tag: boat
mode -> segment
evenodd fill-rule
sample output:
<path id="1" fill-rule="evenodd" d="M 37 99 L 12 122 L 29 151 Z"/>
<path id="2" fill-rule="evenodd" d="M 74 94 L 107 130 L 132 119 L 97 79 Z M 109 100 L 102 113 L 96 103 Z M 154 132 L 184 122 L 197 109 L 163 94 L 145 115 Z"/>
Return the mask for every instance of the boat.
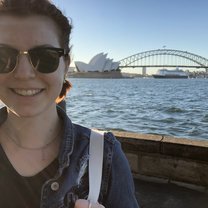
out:
<path id="1" fill-rule="evenodd" d="M 161 69 L 156 72 L 158 73 L 151 75 L 155 78 L 173 78 L 171 79 L 177 78 L 177 79 L 179 78 L 186 79 L 188 78 L 188 74 L 182 70 L 178 69 L 171 70 L 165 69 Z"/>

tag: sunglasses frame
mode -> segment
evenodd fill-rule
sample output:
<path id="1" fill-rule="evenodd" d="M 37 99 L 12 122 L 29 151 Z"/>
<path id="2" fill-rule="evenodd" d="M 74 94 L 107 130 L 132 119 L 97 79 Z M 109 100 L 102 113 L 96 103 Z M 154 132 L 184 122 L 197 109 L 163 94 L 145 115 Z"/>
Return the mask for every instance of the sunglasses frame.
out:
<path id="1" fill-rule="evenodd" d="M 1 73 L 1 71 L 0 70 L 0 74 L 7 74 L 14 72 L 19 62 L 19 56 L 21 55 L 25 55 L 27 56 L 30 63 L 35 71 L 41 73 L 45 74 L 52 73 L 56 71 L 58 67 L 54 70 L 50 72 L 42 72 L 36 68 L 38 67 L 33 65 L 31 55 L 30 56 L 31 51 L 34 51 L 39 49 L 42 50 L 50 50 L 57 53 L 59 58 L 63 56 L 67 57 L 68 55 L 63 48 L 50 47 L 46 47 L 40 46 L 32 48 L 31 49 L 22 51 L 12 47 L 3 45 L 4 46 L 0 45 L 0 48 L 6 48 L 14 51 L 16 55 L 15 60 L 16 61 L 15 64 L 14 68 L 10 71 L 9 72 L 5 72 Z M 58 65 L 59 63 L 59 59 L 57 64 Z"/>

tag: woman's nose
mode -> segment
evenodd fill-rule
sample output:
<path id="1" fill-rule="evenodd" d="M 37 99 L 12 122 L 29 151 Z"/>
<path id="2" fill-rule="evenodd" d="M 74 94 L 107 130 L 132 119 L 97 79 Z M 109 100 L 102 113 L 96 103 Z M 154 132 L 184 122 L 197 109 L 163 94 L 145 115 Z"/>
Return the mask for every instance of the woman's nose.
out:
<path id="1" fill-rule="evenodd" d="M 36 74 L 35 73 L 34 69 L 31 63 L 30 62 L 29 55 L 26 53 L 22 53 L 24 54 L 19 54 L 17 62 L 16 67 L 13 73 L 14 73 L 14 77 L 17 79 L 29 79 L 34 78 Z"/>

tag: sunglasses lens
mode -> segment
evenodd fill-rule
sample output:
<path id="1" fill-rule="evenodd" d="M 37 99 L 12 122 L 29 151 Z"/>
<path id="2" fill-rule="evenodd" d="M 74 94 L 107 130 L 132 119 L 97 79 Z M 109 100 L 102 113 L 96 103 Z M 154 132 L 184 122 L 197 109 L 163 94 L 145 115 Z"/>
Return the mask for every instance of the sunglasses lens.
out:
<path id="1" fill-rule="evenodd" d="M 34 48 L 36 49 L 31 49 L 29 52 L 30 58 L 33 65 L 36 70 L 42 73 L 51 73 L 55 71 L 58 67 L 59 63 L 59 53 L 56 51 L 52 49 L 48 48 Z"/>
<path id="2" fill-rule="evenodd" d="M 16 65 L 16 61 L 18 53 L 19 52 L 13 49 L 4 47 L 0 47 L 0 74 L 3 73 L 8 73 L 14 70 L 14 69 Z"/>

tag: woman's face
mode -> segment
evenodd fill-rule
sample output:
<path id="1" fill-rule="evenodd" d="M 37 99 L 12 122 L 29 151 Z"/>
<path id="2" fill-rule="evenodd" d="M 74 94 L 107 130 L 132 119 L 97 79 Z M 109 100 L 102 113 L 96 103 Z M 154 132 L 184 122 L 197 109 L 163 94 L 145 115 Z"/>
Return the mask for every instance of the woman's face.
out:
<path id="1" fill-rule="evenodd" d="M 56 108 L 55 100 L 58 96 L 62 88 L 65 73 L 67 69 L 67 64 L 62 55 L 59 60 L 59 64 L 57 70 L 51 73 L 41 73 L 35 70 L 29 61 L 28 56 L 22 53 L 19 57 L 16 69 L 10 73 L 0 74 L 0 98 L 5 105 L 11 110 L 9 111 L 19 116 L 28 117 L 34 116 L 46 112 L 51 113 Z M 59 33 L 58 29 L 53 21 L 47 17 L 37 15 L 26 17 L 19 17 L 6 15 L 0 17 L 0 45 L 3 44 L 22 51 L 26 51 L 37 46 L 44 46 L 60 48 Z"/>

